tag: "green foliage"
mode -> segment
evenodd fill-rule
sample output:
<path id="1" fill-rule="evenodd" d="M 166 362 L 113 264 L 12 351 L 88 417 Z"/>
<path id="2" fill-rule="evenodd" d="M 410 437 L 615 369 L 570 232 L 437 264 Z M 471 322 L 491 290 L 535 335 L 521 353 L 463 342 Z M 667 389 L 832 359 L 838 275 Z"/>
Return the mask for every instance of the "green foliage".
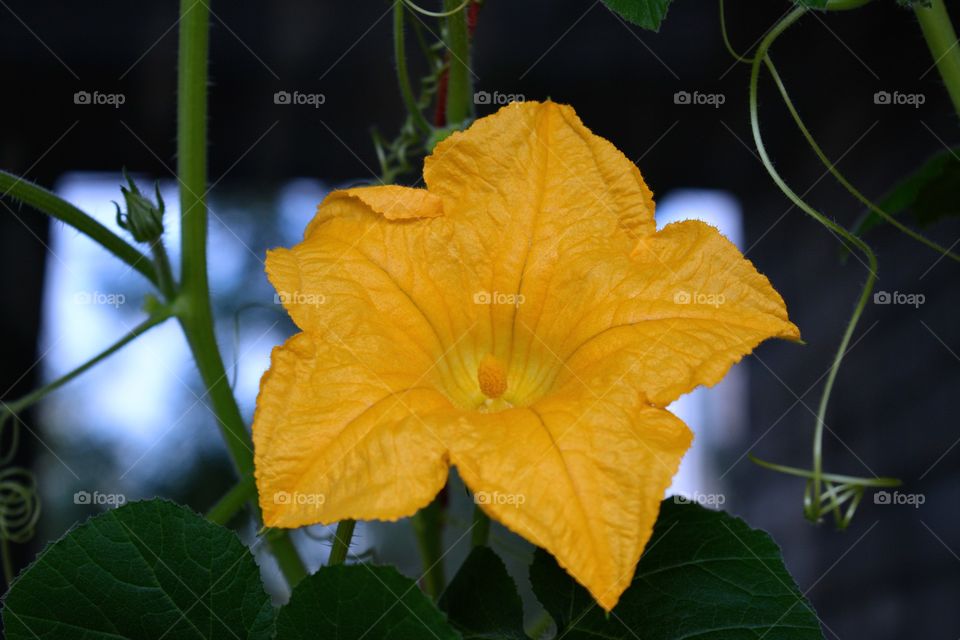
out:
<path id="1" fill-rule="evenodd" d="M 494 551 L 484 545 L 473 549 L 439 601 L 440 608 L 446 612 L 451 623 L 462 633 L 465 640 L 523 640 L 527 638 L 523 630 L 523 606 L 515 584 L 508 573 L 504 564 Z"/>
<path id="2" fill-rule="evenodd" d="M 438 640 L 455 640 L 460 637 L 449 625 L 442 614 L 427 598 L 412 580 L 401 575 L 394 568 L 363 565 L 322 567 L 318 572 L 302 581 L 295 589 L 288 605 L 281 609 L 277 618 L 277 640 L 307 640 L 330 638 L 345 640 L 422 640 L 428 638 Z"/>
<path id="3" fill-rule="evenodd" d="M 914 172 L 896 184 L 893 188 L 878 204 L 879 208 L 894 217 L 908 211 L 919 225 L 927 226 L 947 217 L 960 216 L 960 154 L 960 148 L 943 151 L 930 158 Z M 867 212 L 860 220 L 854 229 L 854 233 L 861 234 L 885 222 L 877 213 Z"/>
<path id="4" fill-rule="evenodd" d="M 91 518 L 48 547 L 29 568 L 24 571 L 4 598 L 3 623 L 9 640 L 134 638 L 140 640 L 236 639 L 267 640 L 273 636 L 274 613 L 252 555 L 231 531 L 210 523 L 188 509 L 163 500 L 132 503 Z"/>
<path id="5" fill-rule="evenodd" d="M 665 17 L 672 0 L 603 0 L 607 7 L 628 21 L 649 30 L 659 31 L 660 26 Z"/>
<path id="6" fill-rule="evenodd" d="M 566 640 L 609 639 L 677 640 L 691 638 L 734 640 L 767 637 L 782 640 L 823 640 L 817 618 L 784 566 L 779 549 L 767 533 L 749 528 L 741 519 L 690 504 L 677 504 L 669 500 L 662 502 L 661 513 L 631 586 L 608 618 L 587 593 L 569 577 L 548 554 L 538 550 L 530 573 L 535 593 L 557 623 L 558 635 Z"/>

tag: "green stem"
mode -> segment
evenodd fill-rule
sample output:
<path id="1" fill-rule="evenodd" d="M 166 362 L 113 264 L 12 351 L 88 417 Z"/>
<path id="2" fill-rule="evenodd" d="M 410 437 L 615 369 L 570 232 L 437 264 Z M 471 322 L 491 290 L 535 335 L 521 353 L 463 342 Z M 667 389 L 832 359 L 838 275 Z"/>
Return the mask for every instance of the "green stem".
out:
<path id="1" fill-rule="evenodd" d="M 207 3 L 194 0 L 181 0 L 179 36 L 178 91 L 177 173 L 180 185 L 182 232 L 181 290 L 177 300 L 178 317 L 192 352 L 228 449 L 240 477 L 251 476 L 254 470 L 252 442 L 231 389 L 216 340 L 207 273 L 207 211 L 205 197 L 207 186 L 206 122 L 207 108 L 209 25 L 210 10 Z M 285 531 L 271 542 L 271 547 L 289 584 L 294 585 L 307 573 Z"/>
<path id="2" fill-rule="evenodd" d="M 89 215 L 45 188 L 5 171 L 0 171 L 0 197 L 9 196 L 71 226 L 82 233 L 140 273 L 154 284 L 158 284 L 158 277 L 153 265 L 148 257 Z"/>
<path id="3" fill-rule="evenodd" d="M 177 295 L 176 284 L 172 272 L 170 261 L 164 244 L 162 236 L 154 242 L 151 247 L 155 269 L 158 277 L 157 286 L 168 302 L 172 302 Z"/>
<path id="4" fill-rule="evenodd" d="M 765 148 L 760 131 L 757 95 L 760 69 L 770 47 L 783 32 L 806 12 L 806 7 L 797 7 L 772 28 L 759 44 L 751 69 L 749 92 L 750 121 L 754 140 L 762 163 L 773 180 L 784 194 L 799 208 L 859 250 L 868 259 L 868 276 L 846 328 L 828 374 L 817 412 L 813 448 L 813 470 L 811 478 L 814 496 L 819 496 L 823 477 L 822 462 L 823 433 L 826 413 L 832 391 L 839 369 L 859 320 L 869 300 L 876 280 L 877 260 L 869 246 L 859 238 L 809 205 L 789 187 L 776 170 Z M 815 501 L 815 511 L 807 514 L 813 517 L 819 517 L 819 501 Z"/>
<path id="5" fill-rule="evenodd" d="M 411 520 L 422 560 L 424 589 L 427 594 L 436 600 L 445 589 L 445 575 L 443 559 L 442 539 L 443 527 L 443 509 L 439 500 L 435 499 L 432 503 L 415 514 Z"/>
<path id="6" fill-rule="evenodd" d="M 393 17 L 394 53 L 398 82 L 404 103 L 408 113 L 417 129 L 424 133 L 429 133 L 431 129 L 418 104 L 410 83 L 406 57 L 404 27 L 406 7 L 404 1 L 396 1 L 393 7 Z"/>
<path id="7" fill-rule="evenodd" d="M 914 11 L 932 56 L 958 115 L 960 115 L 960 45 L 949 15 L 942 0 L 930 0 L 925 7 L 923 2 L 914 3 Z"/>
<path id="8" fill-rule="evenodd" d="M 551 626 L 553 619 L 549 613 L 545 610 L 540 612 L 539 616 L 534 621 L 527 630 L 527 634 L 534 640 L 540 640 Z"/>
<path id="9" fill-rule="evenodd" d="M 177 153 L 182 223 L 181 293 L 178 302 L 178 314 L 232 458 L 241 477 L 253 474 L 252 442 L 230 388 L 215 336 L 207 272 L 207 212 L 205 200 L 207 185 L 206 140 L 208 31 L 209 27 L 209 6 L 204 2 L 182 0 L 180 28 Z"/>
<path id="10" fill-rule="evenodd" d="M 356 523 L 356 520 L 345 520 L 338 523 L 334 536 L 331 550 L 329 555 L 328 562 L 329 567 L 343 564 L 346 560 Z"/>
<path id="11" fill-rule="evenodd" d="M 476 506 L 473 513 L 473 519 L 471 537 L 471 543 L 473 547 L 484 546 L 488 545 L 491 523 L 490 518 L 481 510 L 479 506 Z"/>
<path id="12" fill-rule="evenodd" d="M 782 98 L 792 117 L 808 144 L 833 177 L 855 198 L 868 208 L 906 235 L 943 255 L 956 261 L 960 261 L 960 255 L 952 253 L 948 249 L 906 226 L 867 198 L 851 184 L 828 158 L 805 125 L 792 101 L 772 60 L 768 55 L 764 61 L 771 76 L 780 93 Z"/>
<path id="13" fill-rule="evenodd" d="M 734 48 L 730 40 L 726 25 L 724 0 L 719 0 L 719 19 L 722 39 L 728 52 L 733 58 L 739 62 L 749 64 L 753 62 L 753 58 L 741 55 Z"/>
<path id="14" fill-rule="evenodd" d="M 845 11 L 860 8 L 873 0 L 829 0 L 823 10 L 830 11 Z"/>
<path id="15" fill-rule="evenodd" d="M 887 477 L 869 478 L 858 477 L 838 474 L 822 473 L 820 476 L 822 480 L 835 483 L 876 487 L 896 487 L 902 484 L 902 480 Z M 786 474 L 811 479 L 813 478 L 813 472 L 804 469 L 767 462 L 752 455 L 748 455 L 751 461 L 763 467 Z"/>
<path id="16" fill-rule="evenodd" d="M 227 525 L 248 502 L 256 498 L 256 486 L 253 477 L 245 476 L 206 513 L 206 518 L 212 522 L 222 525 Z"/>
<path id="17" fill-rule="evenodd" d="M 467 24 L 467 11 L 461 0 L 444 0 L 444 10 L 452 12 L 447 18 L 447 47 L 450 53 L 447 89 L 446 118 L 448 124 L 455 125 L 463 122 L 471 116 L 473 108 L 472 80 L 470 74 L 470 51 Z"/>
<path id="18" fill-rule="evenodd" d="M 11 415 L 15 415 L 36 403 L 48 394 L 63 386 L 115 353 L 151 328 L 165 321 L 170 317 L 170 313 L 161 313 L 150 317 L 128 332 L 116 342 L 98 354 L 71 371 L 45 385 L 14 401 L 7 403 L 3 403 L 2 413 Z"/>

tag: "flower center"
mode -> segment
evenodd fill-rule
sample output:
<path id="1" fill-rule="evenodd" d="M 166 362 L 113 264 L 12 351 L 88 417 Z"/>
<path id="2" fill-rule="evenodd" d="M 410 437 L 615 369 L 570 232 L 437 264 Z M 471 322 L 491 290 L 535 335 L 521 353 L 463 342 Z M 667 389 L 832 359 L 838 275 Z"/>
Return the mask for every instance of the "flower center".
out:
<path id="1" fill-rule="evenodd" d="M 485 355 L 479 364 L 477 375 L 480 389 L 488 398 L 495 399 L 500 398 L 507 389 L 507 376 L 506 371 L 502 363 L 492 354 Z"/>

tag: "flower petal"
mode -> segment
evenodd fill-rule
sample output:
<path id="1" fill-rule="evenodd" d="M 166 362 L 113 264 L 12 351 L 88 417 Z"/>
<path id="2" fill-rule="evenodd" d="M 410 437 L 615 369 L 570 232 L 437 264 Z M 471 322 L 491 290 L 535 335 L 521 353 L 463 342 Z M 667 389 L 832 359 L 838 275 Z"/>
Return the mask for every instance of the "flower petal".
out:
<path id="1" fill-rule="evenodd" d="M 596 389 L 575 382 L 527 408 L 516 408 L 492 414 L 464 414 L 449 436 L 451 460 L 485 512 L 524 538 L 550 551 L 567 571 L 590 591 L 599 604 L 609 612 L 630 583 L 636 564 L 653 528 L 664 493 L 693 437 L 685 425 L 668 411 L 646 405 L 642 396 L 627 382 L 603 380 Z"/>
<path id="2" fill-rule="evenodd" d="M 274 352 L 270 369 L 263 379 L 253 426 L 258 486 L 266 524 L 293 527 L 348 518 L 393 519 L 411 514 L 435 496 L 447 478 L 446 450 L 440 439 L 426 428 L 422 416 L 453 408 L 445 392 L 456 396 L 464 379 L 468 394 L 480 394 L 454 347 L 463 338 L 478 308 L 451 308 L 439 291 L 469 287 L 470 273 L 456 255 L 449 222 L 440 214 L 439 201 L 423 191 L 396 187 L 334 192 L 322 203 L 301 244 L 267 253 L 267 273 L 292 317 L 304 331 Z"/>
<path id="3" fill-rule="evenodd" d="M 686 221 L 669 225 L 655 235 L 640 241 L 633 254 L 632 264 L 622 268 L 611 260 L 606 265 L 616 285 L 606 292 L 599 288 L 594 295 L 604 294 L 554 351 L 563 363 L 553 384 L 563 384 L 571 377 L 588 379 L 600 373 L 618 372 L 630 380 L 653 405 L 664 406 L 698 386 L 716 384 L 732 366 L 764 340 L 771 338 L 799 339 L 799 329 L 789 321 L 783 300 L 770 284 L 737 249 L 713 227 L 698 221 Z"/>
<path id="4" fill-rule="evenodd" d="M 371 372 L 363 362 L 376 362 L 371 354 L 389 347 L 386 340 L 370 336 L 368 341 L 354 343 L 353 349 L 366 349 L 362 354 L 337 344 L 333 335 L 315 337 L 301 332 L 273 351 L 270 369 L 262 381 L 254 421 L 256 478 L 266 526 L 295 527 L 354 518 L 390 520 L 411 515 L 430 502 L 447 481 L 448 465 L 445 446 L 422 418 L 449 408 L 449 402 L 432 388 L 423 386 L 407 372 L 382 368 Z"/>

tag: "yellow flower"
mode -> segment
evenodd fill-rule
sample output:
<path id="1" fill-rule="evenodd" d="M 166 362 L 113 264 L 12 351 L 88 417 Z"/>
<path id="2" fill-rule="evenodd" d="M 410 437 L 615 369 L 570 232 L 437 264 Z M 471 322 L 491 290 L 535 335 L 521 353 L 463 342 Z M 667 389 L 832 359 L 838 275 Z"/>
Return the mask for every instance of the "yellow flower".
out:
<path id="1" fill-rule="evenodd" d="M 653 197 L 636 167 L 610 143 L 590 133 L 568 105 L 514 103 L 440 143 L 424 165 L 425 189 L 388 186 L 336 190 L 324 200 L 297 247 L 269 252 L 266 272 L 301 332 L 273 351 L 271 367 L 263 378 L 254 421 L 257 481 L 266 525 L 292 527 L 350 519 L 397 520 L 428 504 L 446 482 L 453 464 L 485 512 L 531 542 L 544 548 L 609 611 L 629 583 L 658 513 L 659 503 L 692 439 L 687 427 L 663 407 L 696 386 L 716 384 L 732 365 L 767 337 L 799 338 L 779 295 L 730 242 L 705 223 L 689 220 L 655 231 Z"/>

